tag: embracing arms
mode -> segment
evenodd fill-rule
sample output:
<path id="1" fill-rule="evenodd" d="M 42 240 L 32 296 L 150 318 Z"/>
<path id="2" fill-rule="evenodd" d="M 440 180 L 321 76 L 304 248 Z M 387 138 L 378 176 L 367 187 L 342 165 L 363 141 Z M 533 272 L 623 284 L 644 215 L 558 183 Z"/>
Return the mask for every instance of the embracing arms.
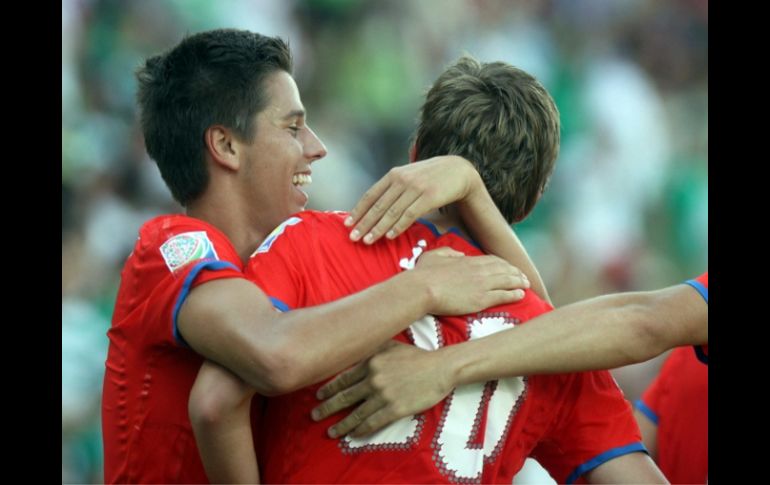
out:
<path id="1" fill-rule="evenodd" d="M 319 399 L 329 399 L 316 409 L 313 416 L 319 419 L 364 400 L 364 404 L 332 428 L 333 435 L 341 435 L 355 430 L 354 435 L 368 434 L 399 418 L 422 411 L 444 398 L 455 386 L 472 382 L 481 382 L 508 376 L 557 373 L 613 368 L 647 360 L 675 346 L 708 344 L 708 308 L 702 297 L 689 285 L 677 285 L 656 291 L 625 293 L 597 297 L 569 305 L 539 316 L 523 325 L 479 339 L 429 352 L 410 346 L 391 347 L 344 373 L 319 390 Z M 410 368 L 407 373 L 404 363 L 408 358 Z"/>

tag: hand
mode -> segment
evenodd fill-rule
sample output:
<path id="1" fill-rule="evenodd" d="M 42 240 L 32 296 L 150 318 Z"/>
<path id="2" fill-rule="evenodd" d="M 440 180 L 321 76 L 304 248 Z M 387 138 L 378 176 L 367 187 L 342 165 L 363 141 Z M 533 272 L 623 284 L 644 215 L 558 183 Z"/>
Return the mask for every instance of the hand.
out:
<path id="1" fill-rule="evenodd" d="M 524 288 L 529 288 L 530 284 L 526 276 L 518 269 L 499 257 L 490 255 L 480 256 L 465 256 L 461 253 L 450 248 L 444 247 L 423 253 L 419 258 L 413 272 L 425 272 L 432 303 L 427 313 L 438 315 L 462 315 L 506 303 L 518 301 L 524 297 Z"/>
<path id="2" fill-rule="evenodd" d="M 349 237 L 354 241 L 358 241 L 363 236 L 364 244 L 371 244 L 384 235 L 389 239 L 393 239 L 404 231 L 418 218 L 435 209 L 465 198 L 476 186 L 484 186 L 477 171 L 470 162 L 460 156 L 440 156 L 398 167 L 392 169 L 365 193 L 350 213 L 344 224 L 349 227 L 355 225 Z"/>
<path id="3" fill-rule="evenodd" d="M 326 400 L 312 411 L 312 418 L 318 421 L 363 401 L 355 410 L 328 430 L 329 437 L 335 438 L 349 433 L 355 437 L 367 435 L 403 417 L 413 415 L 433 406 L 449 394 L 453 387 L 446 367 L 435 360 L 435 354 L 407 344 L 391 341 L 377 354 L 340 375 L 319 389 L 316 397 Z"/>

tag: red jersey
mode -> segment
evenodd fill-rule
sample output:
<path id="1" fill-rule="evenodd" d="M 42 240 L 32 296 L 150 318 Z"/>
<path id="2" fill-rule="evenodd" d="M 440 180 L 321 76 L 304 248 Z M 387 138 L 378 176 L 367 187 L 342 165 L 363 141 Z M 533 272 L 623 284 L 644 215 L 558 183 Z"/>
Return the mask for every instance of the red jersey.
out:
<path id="1" fill-rule="evenodd" d="M 528 455 L 537 458 L 560 483 L 574 481 L 585 472 L 614 457 L 644 449 L 630 407 L 607 371 L 576 374 L 511 378 L 459 387 L 433 409 L 397 421 L 367 439 L 329 439 L 325 430 L 341 418 L 341 414 L 316 423 L 310 417 L 319 384 L 291 394 L 269 399 L 261 422 L 258 453 L 262 479 L 269 483 L 331 483 L 336 482 L 383 483 L 423 483 L 510 482 Z M 442 235 L 427 220 L 415 224 L 404 234 L 394 240 L 383 240 L 371 246 L 351 243 L 341 213 L 301 212 L 279 228 L 280 235 L 264 243 L 250 261 L 245 273 L 259 284 L 281 310 L 321 304 L 357 292 L 412 267 L 421 252 L 447 245 L 470 255 L 482 254 L 480 249 L 453 230 Z M 521 302 L 488 309 L 477 314 L 454 317 L 424 317 L 395 338 L 431 350 L 510 328 L 552 308 L 529 290 Z"/>
<path id="2" fill-rule="evenodd" d="M 705 483 L 708 475 L 708 366 L 702 365 L 688 348 L 678 348 L 673 351 L 664 364 L 659 374 L 637 403 L 637 409 L 657 425 L 657 462 L 663 472 L 672 483 Z"/>
<path id="3" fill-rule="evenodd" d="M 103 388 L 102 419 L 106 483 L 208 483 L 195 442 L 187 412 L 189 394 L 203 359 L 187 346 L 176 328 L 177 313 L 192 288 L 204 282 L 222 278 L 243 277 L 240 260 L 235 250 L 224 234 L 209 224 L 184 215 L 169 215 L 153 219 L 142 226 L 136 244 L 123 269 L 111 327 L 107 334 L 110 341 Z"/>
<path id="4" fill-rule="evenodd" d="M 707 272 L 694 279 L 686 281 L 685 283 L 695 288 L 708 304 L 708 272 Z M 708 364 L 708 345 L 694 347 L 697 358 L 703 363 Z"/>

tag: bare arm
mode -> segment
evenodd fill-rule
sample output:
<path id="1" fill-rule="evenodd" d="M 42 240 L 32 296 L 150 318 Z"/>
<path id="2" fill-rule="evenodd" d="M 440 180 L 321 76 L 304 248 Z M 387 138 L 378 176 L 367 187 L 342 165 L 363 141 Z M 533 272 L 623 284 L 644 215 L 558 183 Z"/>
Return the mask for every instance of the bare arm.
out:
<path id="1" fill-rule="evenodd" d="M 460 216 L 474 238 L 488 254 L 495 254 L 521 269 L 531 282 L 532 290 L 545 300 L 550 302 L 544 283 L 523 246 L 493 201 L 475 167 L 465 158 L 450 155 L 431 158 L 392 169 L 365 193 L 352 210 L 345 225 L 352 226 L 351 239 L 371 244 L 384 235 L 389 238 L 393 238 L 405 231 L 416 219 L 431 211 L 455 202 Z"/>
<path id="2" fill-rule="evenodd" d="M 653 460 L 657 460 L 657 425 L 642 413 L 637 410 L 634 410 L 634 416 L 641 431 L 643 444 L 648 451 Z"/>
<path id="3" fill-rule="evenodd" d="M 474 188 L 470 191 L 468 196 L 457 204 L 459 212 L 466 226 L 485 252 L 499 256 L 518 268 L 526 275 L 531 284 L 531 289 L 542 299 L 552 304 L 544 283 L 538 271 L 521 242 L 498 209 L 477 173 L 474 179 Z"/>
<path id="4" fill-rule="evenodd" d="M 649 456 L 641 452 L 630 453 L 608 461 L 585 473 L 584 476 L 589 483 L 598 484 L 637 484 L 641 483 L 658 484 L 668 484 L 668 481 L 657 466 Z"/>
<path id="5" fill-rule="evenodd" d="M 674 347 L 684 345 L 702 345 L 708 343 L 708 306 L 694 289 L 687 285 L 678 285 L 655 291 L 626 293 L 603 296 L 572 304 L 540 316 L 524 325 L 499 334 L 463 344 L 463 350 L 458 346 L 444 348 L 447 360 L 453 363 L 454 384 L 482 381 L 503 376 L 570 372 L 614 368 L 648 360 Z"/>
<path id="6" fill-rule="evenodd" d="M 319 398 L 328 400 L 317 408 L 314 417 L 320 419 L 359 402 L 364 401 L 355 411 L 332 428 L 333 433 L 339 435 L 354 430 L 356 435 L 368 434 L 402 417 L 427 409 L 445 397 L 455 386 L 510 376 L 572 372 L 618 367 L 647 360 L 675 346 L 708 344 L 708 308 L 701 296 L 690 286 L 678 285 L 657 291 L 618 294 L 599 297 L 569 305 L 540 316 L 525 324 L 490 336 L 429 352 L 412 349 L 389 348 L 330 382 L 319 390 Z M 409 371 L 403 367 L 408 352 Z"/>
<path id="7" fill-rule="evenodd" d="M 289 392 L 328 377 L 374 352 L 377 347 L 426 313 L 461 314 L 521 298 L 520 292 L 511 288 L 522 288 L 519 271 L 495 256 L 466 257 L 446 248 L 424 254 L 414 270 L 404 272 L 380 284 L 340 300 L 320 306 L 283 313 L 276 312 L 266 296 L 253 284 L 243 279 L 227 279 L 208 282 L 197 287 L 190 292 L 179 313 L 178 324 L 181 335 L 196 352 L 232 371 L 263 395 L 274 395 Z"/>
<path id="8" fill-rule="evenodd" d="M 218 365 L 206 361 L 202 366 L 191 391 L 188 406 L 189 415 L 196 441 L 210 483 L 259 483 L 259 475 L 250 422 L 250 403 L 255 391 L 237 377 Z"/>

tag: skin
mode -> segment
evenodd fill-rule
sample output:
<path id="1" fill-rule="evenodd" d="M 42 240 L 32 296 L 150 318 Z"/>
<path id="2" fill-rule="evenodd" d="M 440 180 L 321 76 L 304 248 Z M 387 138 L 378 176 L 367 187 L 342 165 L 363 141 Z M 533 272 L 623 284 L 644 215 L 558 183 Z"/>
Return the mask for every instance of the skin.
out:
<path id="1" fill-rule="evenodd" d="M 227 234 L 244 262 L 256 247 L 273 229 L 290 215 L 304 209 L 308 199 L 306 194 L 292 183 L 293 175 L 302 173 L 310 174 L 312 164 L 326 156 L 326 147 L 306 123 L 305 112 L 296 84 L 291 76 L 283 71 L 277 71 L 264 80 L 269 103 L 256 117 L 251 143 L 242 139 L 224 126 L 215 125 L 206 130 L 205 137 L 207 162 L 210 178 L 209 185 L 203 195 L 188 207 L 188 215 L 211 222 Z"/>
<path id="2" fill-rule="evenodd" d="M 688 285 L 676 285 L 662 290 L 608 295 L 572 304 L 539 316 L 523 325 L 479 339 L 429 352 L 403 345 L 389 347 L 367 361 L 342 374 L 319 390 L 318 397 L 326 400 L 313 411 L 313 419 L 321 419 L 363 401 L 353 412 L 330 429 L 330 434 L 337 436 L 349 433 L 356 436 L 369 434 L 404 416 L 412 415 L 430 407 L 445 397 L 455 386 L 510 376 L 557 373 L 613 368 L 648 360 L 676 346 L 708 344 L 708 307 L 698 292 Z"/>
<path id="3" fill-rule="evenodd" d="M 657 425 L 641 412 L 635 409 L 634 414 L 642 434 L 643 442 L 653 460 L 657 460 Z"/>

